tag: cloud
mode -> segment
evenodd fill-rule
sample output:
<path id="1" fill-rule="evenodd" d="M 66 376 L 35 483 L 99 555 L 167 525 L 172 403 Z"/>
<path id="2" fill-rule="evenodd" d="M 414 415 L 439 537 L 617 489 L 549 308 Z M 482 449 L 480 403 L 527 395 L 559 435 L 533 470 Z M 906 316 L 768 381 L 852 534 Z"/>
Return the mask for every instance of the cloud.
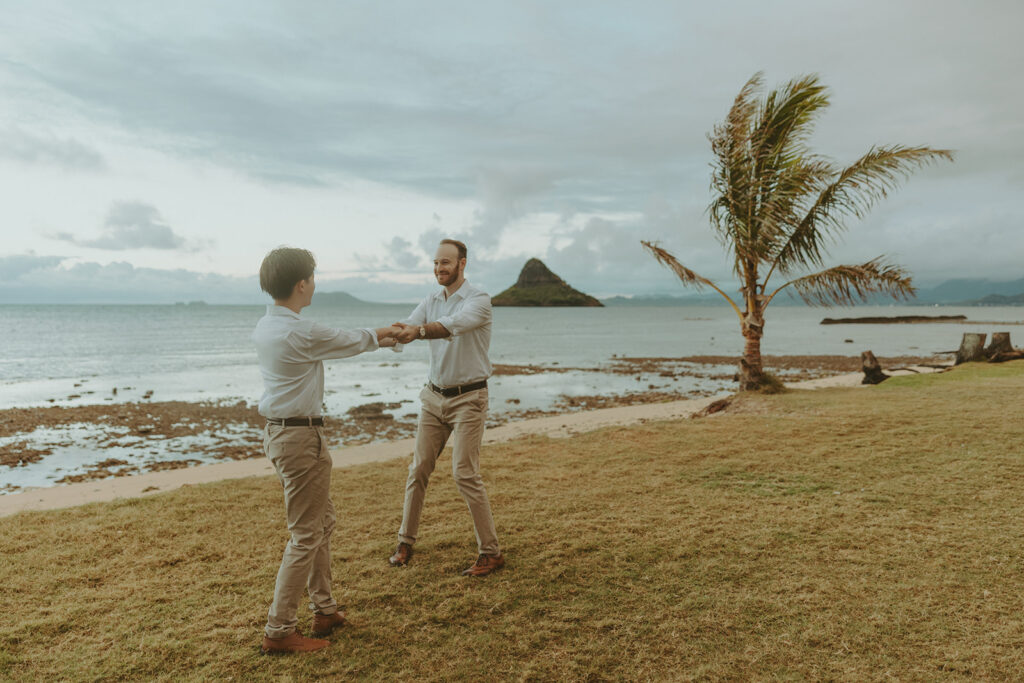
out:
<path id="1" fill-rule="evenodd" d="M 1024 4 L 1005 0 L 971 4 L 946 1 L 894 3 L 878 0 L 846 5 L 790 0 L 782 13 L 754 0 L 739 0 L 728 7 L 643 0 L 624 6 L 578 2 L 481 4 L 468 13 L 460 2 L 403 3 L 397 23 L 393 6 L 321 2 L 316 12 L 297 12 L 288 3 L 185 0 L 140 14 L 111 3 L 92 10 L 71 2 L 35 3 L 30 11 L 12 13 L 0 31 L 8 58 L 0 62 L 0 91 L 24 119 L 75 123 L 60 130 L 97 131 L 122 145 L 239 172 L 286 196 L 298 186 L 345 189 L 352 179 L 476 205 L 470 218 L 402 236 L 411 246 L 384 241 L 377 261 L 383 269 L 414 270 L 412 243 L 432 254 L 438 236 L 454 236 L 469 242 L 472 268 L 486 278 L 506 266 L 499 250 L 513 240 L 509 227 L 538 215 L 601 216 L 614 225 L 552 224 L 551 259 L 586 290 L 647 282 L 637 239 L 657 239 L 709 278 L 730 271 L 705 235 L 709 152 L 705 133 L 725 116 L 740 86 L 759 69 L 773 87 L 796 75 L 816 70 L 833 90 L 833 106 L 823 117 L 810 144 L 843 164 L 879 142 L 957 148 L 959 161 L 920 173 L 949 183 L 921 183 L 916 210 L 922 221 L 940 224 L 948 213 L 960 215 L 959 240 L 970 243 L 972 226 L 985 224 L 987 244 L 1015 244 L 1024 213 L 1018 205 L 1006 210 L 1001 227 L 984 219 L 993 186 L 1010 198 L 1021 194 L 1024 136 L 1020 121 L 1024 90 L 1008 86 L 1023 52 L 1014 33 L 1024 18 Z M 77 139 L 34 133 L 2 154 L 26 163 L 53 163 L 81 169 L 104 160 Z M 150 248 L 181 249 L 180 238 L 158 215 L 126 227 L 108 226 L 98 238 L 63 236 L 67 242 L 111 250 L 134 239 Z M 693 199 L 699 208 L 682 210 L 683 226 L 660 234 L 648 205 L 663 200 Z M 951 264 L 951 274 L 970 275 L 991 261 L 981 252 L 980 260 Z M 877 251 L 889 253 L 901 238 L 879 230 Z M 920 247 L 914 257 L 945 267 Z M 875 50 L 863 51 L 863 36 L 872 35 Z"/>
<path id="2" fill-rule="evenodd" d="M 179 269 L 141 268 L 122 260 L 103 264 L 92 261 L 69 264 L 63 256 L 40 256 L 31 253 L 0 257 L 0 303 L 78 303 L 163 304 L 188 301 L 205 301 L 212 304 L 264 304 L 270 301 L 260 289 L 257 275 L 241 277 Z M 343 278 L 318 280 L 318 291 L 345 291 L 365 301 L 378 302 L 416 302 L 437 285 L 430 284 L 428 272 L 421 282 L 405 282 L 389 280 L 385 275 L 374 274 Z"/>
<path id="3" fill-rule="evenodd" d="M 67 232 L 56 233 L 53 238 L 81 246 L 106 250 L 124 250 L 145 248 L 167 250 L 181 249 L 185 247 L 186 240 L 174 232 L 154 206 L 140 202 L 114 202 L 105 221 L 103 234 L 99 237 L 91 239 L 81 239 Z"/>
<path id="4" fill-rule="evenodd" d="M 51 134 L 39 135 L 13 128 L 0 135 L 0 157 L 31 164 L 39 164 L 56 166 L 67 170 L 86 171 L 99 171 L 106 169 L 106 161 L 98 151 L 72 138 L 59 138 Z"/>
<path id="5" fill-rule="evenodd" d="M 406 270 L 412 270 L 418 268 L 423 262 L 423 254 L 413 250 L 411 242 L 396 235 L 388 246 L 388 254 L 393 262 L 401 269 Z"/>
<path id="6" fill-rule="evenodd" d="M 540 197 L 554 186 L 558 173 L 549 166 L 534 164 L 495 166 L 477 169 L 477 195 L 482 207 L 474 213 L 475 221 L 469 232 L 468 240 L 484 250 L 496 247 L 506 227 L 515 219 L 529 213 L 529 199 Z"/>
<path id="7" fill-rule="evenodd" d="M 63 257 L 35 255 L 0 257 L 0 303 L 173 303 L 179 301 L 204 300 L 210 303 L 260 303 L 264 300 L 256 276 L 243 278 L 177 269 L 138 268 L 124 261 L 108 263 L 83 262 L 62 266 Z"/>
<path id="8" fill-rule="evenodd" d="M 55 256 L 39 256 L 31 251 L 25 254 L 0 256 L 0 282 L 13 282 L 25 275 L 34 271 L 51 269 L 63 261 L 65 257 Z"/>

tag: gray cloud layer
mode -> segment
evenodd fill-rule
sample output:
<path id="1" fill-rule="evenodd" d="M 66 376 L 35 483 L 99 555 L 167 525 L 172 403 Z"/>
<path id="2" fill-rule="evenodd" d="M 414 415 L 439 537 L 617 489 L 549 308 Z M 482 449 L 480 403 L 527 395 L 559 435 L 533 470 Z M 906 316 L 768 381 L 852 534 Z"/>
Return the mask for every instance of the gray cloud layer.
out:
<path id="1" fill-rule="evenodd" d="M 477 200 L 473 223 L 455 229 L 475 249 L 477 273 L 500 285 L 517 265 L 487 257 L 515 219 L 532 214 L 633 213 L 639 220 L 598 219 L 577 230 L 561 222 L 545 255 L 555 270 L 585 290 L 615 293 L 676 286 L 639 248 L 639 238 L 660 239 L 696 270 L 716 278 L 728 277 L 728 266 L 707 228 L 709 146 L 704 134 L 725 114 L 738 89 L 753 72 L 764 69 L 771 85 L 806 72 L 819 72 L 834 89 L 834 108 L 823 116 L 814 146 L 848 163 L 875 143 L 927 144 L 958 149 L 957 164 L 927 171 L 910 182 L 914 200 L 884 202 L 834 250 L 834 262 L 865 260 L 883 252 L 894 254 L 928 279 L 975 274 L 982 266 L 995 276 L 1020 277 L 1021 266 L 992 245 L 1019 245 L 1024 209 L 1006 199 L 1024 192 L 1024 130 L 1019 113 L 1024 105 L 1015 70 L 1024 55 L 1015 33 L 1024 20 L 1024 4 L 1000 0 L 969 4 L 944 0 L 841 4 L 794 0 L 781 5 L 750 0 L 698 7 L 689 3 L 635 2 L 618 6 L 601 3 L 315 3 L 301 11 L 288 2 L 185 3 L 140 12 L 124 10 L 122 5 L 43 2 L 13 16 L 5 41 L 12 57 L 0 65 L 16 87 L 33 88 L 90 122 L 128 132 L 138 143 L 213 162 L 271 182 L 330 186 L 344 175 L 408 187 L 433 196 Z M 136 216 L 91 239 L 65 236 L 70 242 L 108 249 L 125 242 L 153 248 L 181 248 L 181 239 L 157 216 Z M 379 266 L 417 273 L 432 252 L 440 229 L 426 225 L 393 240 Z M 86 167 L 103 161 L 85 143 L 35 134 L 16 156 Z"/>
<path id="2" fill-rule="evenodd" d="M 128 202 L 114 202 L 105 220 L 103 234 L 97 238 L 83 239 L 66 232 L 56 233 L 53 238 L 81 246 L 106 250 L 153 249 L 171 250 L 185 248 L 186 240 L 171 229 L 166 223 L 156 207 L 142 202 L 132 201 Z"/>
<path id="3" fill-rule="evenodd" d="M 64 138 L 49 134 L 38 134 L 13 128 L 0 134 L 0 157 L 31 164 L 54 165 L 68 170 L 99 171 L 106 168 L 106 162 L 103 156 L 95 149 L 73 138 Z"/>
<path id="4" fill-rule="evenodd" d="M 115 262 L 104 265 L 93 262 L 77 263 L 68 267 L 59 265 L 65 260 L 61 257 L 22 254 L 0 257 L 0 303 L 173 303 L 179 301 L 204 300 L 221 303 L 260 303 L 262 299 L 256 276 L 241 278 L 182 270 L 139 268 L 125 262 Z"/>
<path id="5" fill-rule="evenodd" d="M 33 252 L 25 254 L 0 256 L 0 281 L 5 283 L 17 281 L 27 274 L 37 271 L 45 271 L 53 268 L 63 261 L 63 257 L 55 256 L 38 256 Z"/>

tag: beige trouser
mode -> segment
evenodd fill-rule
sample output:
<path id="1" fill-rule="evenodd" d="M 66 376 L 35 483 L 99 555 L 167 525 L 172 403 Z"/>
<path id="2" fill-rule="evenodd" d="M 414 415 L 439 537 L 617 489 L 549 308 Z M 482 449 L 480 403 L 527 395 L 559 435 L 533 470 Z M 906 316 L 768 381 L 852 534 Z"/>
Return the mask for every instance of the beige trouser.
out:
<path id="1" fill-rule="evenodd" d="M 330 538 L 335 525 L 335 511 L 329 496 L 332 462 L 322 427 L 287 427 L 268 424 L 264 433 L 264 451 L 276 470 L 283 486 L 287 523 L 291 536 L 286 546 L 277 576 L 273 602 L 269 610 L 265 634 L 271 638 L 283 638 L 296 629 L 298 604 L 305 588 L 310 596 L 310 609 L 329 615 L 338 610 L 331 591 Z"/>
<path id="2" fill-rule="evenodd" d="M 406 486 L 402 524 L 398 535 L 399 541 L 411 544 L 416 540 L 428 480 L 450 435 L 454 432 L 452 467 L 454 480 L 468 507 L 473 520 L 479 554 L 496 555 L 500 553 L 498 541 L 487 495 L 479 469 L 479 456 L 488 404 L 488 392 L 486 388 L 451 397 L 443 397 L 425 386 L 420 394 L 421 406 L 413 461 L 410 466 Z"/>

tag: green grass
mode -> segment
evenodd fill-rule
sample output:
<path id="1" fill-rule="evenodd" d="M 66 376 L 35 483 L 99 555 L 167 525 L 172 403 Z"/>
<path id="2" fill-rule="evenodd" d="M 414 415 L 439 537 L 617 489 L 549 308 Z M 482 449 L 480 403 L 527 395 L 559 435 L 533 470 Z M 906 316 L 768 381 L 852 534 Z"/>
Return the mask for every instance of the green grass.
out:
<path id="1" fill-rule="evenodd" d="M 894 378 L 876 387 L 741 396 L 732 411 L 706 418 L 608 429 L 563 440 L 532 438 L 485 448 L 482 462 L 508 567 L 490 578 L 469 580 L 457 574 L 475 558 L 469 515 L 451 482 L 447 458 L 433 476 L 414 564 L 398 571 L 386 565 L 399 521 L 406 462 L 399 461 L 334 471 L 333 496 L 340 515 L 333 546 L 336 593 L 353 622 L 334 635 L 328 651 L 304 657 L 260 657 L 258 643 L 286 535 L 279 484 L 269 477 L 189 487 L 164 495 L 0 519 L 0 680 L 226 680 L 409 679 L 590 680 L 783 679 L 907 680 L 1016 679 L 1024 669 L 1024 453 L 1021 441 L 1024 361 L 999 365 L 972 364 L 941 375 Z"/>

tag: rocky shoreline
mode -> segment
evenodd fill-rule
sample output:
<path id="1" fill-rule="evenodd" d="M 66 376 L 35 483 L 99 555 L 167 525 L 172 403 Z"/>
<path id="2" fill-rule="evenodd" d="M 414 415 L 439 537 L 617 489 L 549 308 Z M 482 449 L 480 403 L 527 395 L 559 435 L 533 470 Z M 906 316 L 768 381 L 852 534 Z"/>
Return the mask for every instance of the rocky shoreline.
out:
<path id="1" fill-rule="evenodd" d="M 55 466 L 54 485 L 133 475 L 225 461 L 262 457 L 262 432 L 264 421 L 254 405 L 241 401 L 231 403 L 167 401 L 60 407 L 0 409 L 0 493 L 15 493 L 23 488 L 5 481 L 4 473 L 39 463 L 54 454 L 67 451 L 91 453 L 95 462 L 64 474 Z M 648 358 L 616 357 L 598 367 L 575 367 L 556 365 L 495 365 L 494 377 L 553 373 L 588 372 L 635 376 L 640 383 L 644 377 L 697 377 L 729 382 L 739 357 L 727 356 L 691 356 L 678 358 Z M 712 391 L 677 391 L 643 383 L 635 389 L 604 394 L 555 396 L 547 409 L 520 409 L 516 398 L 491 406 L 488 428 L 532 418 L 614 407 L 640 405 L 707 397 Z M 415 434 L 418 405 L 406 401 L 394 403 L 370 402 L 352 407 L 345 415 L 327 416 L 327 432 L 334 448 L 407 438 Z M 842 356 L 764 356 L 765 368 L 792 382 L 860 371 L 860 358 Z M 941 358 L 904 356 L 879 359 L 888 368 L 935 362 Z"/>

